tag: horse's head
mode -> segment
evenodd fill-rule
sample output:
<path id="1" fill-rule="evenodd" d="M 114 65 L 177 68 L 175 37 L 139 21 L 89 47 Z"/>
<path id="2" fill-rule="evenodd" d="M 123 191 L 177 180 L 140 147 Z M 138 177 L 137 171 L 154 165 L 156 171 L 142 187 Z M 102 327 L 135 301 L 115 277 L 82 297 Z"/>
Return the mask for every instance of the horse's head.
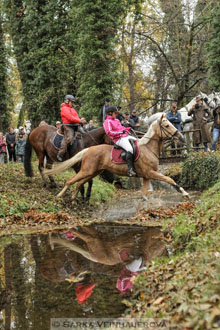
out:
<path id="1" fill-rule="evenodd" d="M 166 117 L 166 114 L 162 114 L 160 118 L 160 119 L 157 120 L 158 129 L 157 127 L 158 133 L 158 134 L 164 141 L 164 139 L 171 140 L 178 140 L 184 143 L 185 142 L 185 138 L 184 137 L 173 125 Z"/>
<path id="2" fill-rule="evenodd" d="M 29 134 L 31 131 L 31 125 L 32 125 L 30 120 L 26 120 L 25 123 L 25 128 L 24 126 L 25 133 Z"/>
<path id="3" fill-rule="evenodd" d="M 215 107 L 215 104 L 214 97 L 211 96 L 214 94 L 209 95 L 209 96 L 204 93 L 200 91 L 199 97 L 200 96 L 201 96 L 204 102 L 208 107 L 213 108 Z"/>
<path id="4" fill-rule="evenodd" d="M 220 104 L 220 93 L 214 92 L 210 95 L 208 96 L 211 97 L 212 97 L 214 102 L 215 102 L 215 107 L 219 106 Z"/>

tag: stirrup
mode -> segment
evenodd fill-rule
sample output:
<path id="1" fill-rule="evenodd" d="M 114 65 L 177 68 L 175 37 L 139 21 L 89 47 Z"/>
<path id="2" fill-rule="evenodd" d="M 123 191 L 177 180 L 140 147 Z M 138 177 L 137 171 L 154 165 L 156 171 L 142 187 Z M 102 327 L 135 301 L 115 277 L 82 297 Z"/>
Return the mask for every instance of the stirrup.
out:
<path id="1" fill-rule="evenodd" d="M 130 177 L 135 177 L 136 175 L 136 173 L 131 167 L 128 171 L 129 178 Z"/>
<path id="2" fill-rule="evenodd" d="M 63 156 L 62 156 L 58 154 L 57 157 L 58 161 L 62 162 L 63 160 Z"/>

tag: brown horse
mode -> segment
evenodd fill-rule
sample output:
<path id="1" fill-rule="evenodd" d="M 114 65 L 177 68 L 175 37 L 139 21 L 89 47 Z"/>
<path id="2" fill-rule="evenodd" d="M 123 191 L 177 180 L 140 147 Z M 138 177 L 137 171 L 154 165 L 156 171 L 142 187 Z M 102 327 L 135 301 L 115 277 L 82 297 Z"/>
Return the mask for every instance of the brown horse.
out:
<path id="1" fill-rule="evenodd" d="M 25 149 L 25 159 L 24 164 L 25 172 L 26 176 L 31 177 L 33 176 L 33 172 L 31 164 L 32 148 L 33 147 L 38 157 L 39 163 L 38 167 L 44 184 L 44 186 L 48 186 L 47 180 L 43 173 L 44 164 L 44 160 L 46 156 L 46 168 L 51 168 L 53 163 L 57 161 L 57 150 L 54 146 L 52 142 L 57 130 L 54 126 L 48 125 L 44 125 L 34 129 L 30 134 L 27 139 Z M 68 151 L 66 155 L 66 159 L 70 158 L 85 148 L 92 146 L 101 144 L 106 143 L 111 144 L 109 137 L 105 133 L 104 129 L 101 127 L 88 132 L 82 133 L 81 139 L 77 139 L 77 145 L 73 144 L 72 146 L 69 146 Z M 87 196 L 89 199 L 90 195 L 92 186 L 92 182 L 90 179 L 89 186 L 87 192 Z M 56 187 L 55 181 L 51 175 L 49 176 L 51 187 Z M 77 173 L 80 169 L 80 164 L 74 164 L 73 168 Z M 84 188 L 82 185 L 81 190 L 82 197 L 84 194 Z M 67 136 L 68 139 L 71 140 L 73 136 Z M 71 135 L 71 132 L 68 131 L 65 133 Z"/>
<path id="2" fill-rule="evenodd" d="M 188 196 L 188 193 L 181 187 L 176 184 L 174 180 L 169 177 L 162 174 L 158 173 L 159 157 L 163 139 L 169 139 L 178 140 L 184 143 L 184 139 L 182 135 L 166 118 L 165 114 L 163 114 L 160 119 L 152 123 L 147 133 L 139 140 L 140 156 L 135 163 L 135 169 L 138 177 L 143 177 L 143 193 L 144 199 L 148 191 L 150 179 L 160 180 L 168 183 L 174 186 L 178 192 L 181 192 L 183 196 Z M 80 171 L 72 178 L 67 181 L 64 188 L 58 195 L 58 197 L 62 196 L 71 184 L 78 182 L 75 192 L 73 195 L 73 199 L 75 199 L 78 193 L 80 186 L 106 169 L 111 172 L 118 175 L 127 176 L 128 169 L 127 164 L 116 164 L 111 161 L 112 146 L 105 145 L 101 145 L 85 149 L 72 158 L 66 161 L 57 167 L 51 170 L 45 170 L 45 174 L 55 174 L 61 172 L 74 165 L 77 161 L 82 161 Z"/>

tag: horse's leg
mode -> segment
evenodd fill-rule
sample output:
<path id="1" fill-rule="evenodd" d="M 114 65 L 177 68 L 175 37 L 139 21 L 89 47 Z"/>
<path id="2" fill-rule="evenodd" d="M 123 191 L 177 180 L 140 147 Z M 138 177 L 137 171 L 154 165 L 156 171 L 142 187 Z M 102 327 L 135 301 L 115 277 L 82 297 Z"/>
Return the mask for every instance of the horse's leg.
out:
<path id="1" fill-rule="evenodd" d="M 77 244 L 75 242 L 71 242 L 67 240 L 60 238 L 52 237 L 51 241 L 56 244 L 58 244 L 73 251 L 77 252 L 84 256 L 86 258 L 92 261 L 97 262 L 97 260 L 91 256 L 90 252 Z"/>
<path id="2" fill-rule="evenodd" d="M 55 181 L 54 180 L 53 176 L 49 175 L 49 179 L 51 183 L 51 188 L 57 188 L 57 185 Z M 47 156 L 47 160 L 46 167 L 47 169 L 51 169 L 52 167 L 53 161 L 48 157 Z"/>
<path id="3" fill-rule="evenodd" d="M 93 182 L 93 180 L 89 180 L 88 182 L 88 186 L 87 190 L 86 199 L 89 200 L 91 195 L 92 188 Z"/>
<path id="4" fill-rule="evenodd" d="M 84 186 L 83 184 L 80 188 L 80 191 L 82 199 L 84 200 L 85 190 Z"/>
<path id="5" fill-rule="evenodd" d="M 181 187 L 177 184 L 175 182 L 173 179 L 158 172 L 151 170 L 148 174 L 151 179 L 155 179 L 161 181 L 163 181 L 167 183 L 172 185 L 178 192 L 183 193 L 181 194 L 185 197 L 189 197 L 189 194 Z"/>
<path id="6" fill-rule="evenodd" d="M 147 179 L 143 178 L 143 189 L 142 187 L 143 199 L 146 200 L 147 200 L 146 196 L 148 193 L 148 191 L 150 183 L 150 179 Z"/>
<path id="7" fill-rule="evenodd" d="M 90 179 L 90 175 L 86 174 L 82 171 L 78 172 L 75 176 L 70 179 L 66 181 L 65 185 L 61 192 L 56 196 L 59 197 L 63 196 L 63 195 L 69 187 L 71 185 L 83 179 L 84 181 L 85 182 Z M 81 186 L 79 186 L 77 190 L 77 195 L 80 187 Z"/>
<path id="8" fill-rule="evenodd" d="M 83 184 L 80 188 L 80 192 L 82 199 L 83 201 L 84 199 L 85 193 L 85 189 Z M 80 166 L 81 165 L 77 164 L 74 166 L 73 167 L 76 173 L 78 173 L 80 170 Z"/>
<path id="9" fill-rule="evenodd" d="M 85 242 L 86 242 L 86 243 L 91 241 L 94 237 L 88 233 L 82 233 L 74 229 L 71 229 L 71 232 L 81 239 Z"/>
<path id="10" fill-rule="evenodd" d="M 39 163 L 38 168 L 43 181 L 43 185 L 44 187 L 48 187 L 48 183 L 44 174 L 43 175 L 44 164 L 44 160 L 45 154 L 43 153 L 39 153 L 38 151 L 37 155 L 39 160 Z"/>
<path id="11" fill-rule="evenodd" d="M 100 173 L 102 172 L 100 171 L 101 172 L 96 172 L 95 174 L 88 176 L 80 180 L 78 180 L 78 181 L 74 194 L 73 192 L 72 200 L 75 200 L 77 196 L 81 186 L 85 183 L 88 182 L 90 183 L 92 180 L 92 178 L 96 176 Z"/>

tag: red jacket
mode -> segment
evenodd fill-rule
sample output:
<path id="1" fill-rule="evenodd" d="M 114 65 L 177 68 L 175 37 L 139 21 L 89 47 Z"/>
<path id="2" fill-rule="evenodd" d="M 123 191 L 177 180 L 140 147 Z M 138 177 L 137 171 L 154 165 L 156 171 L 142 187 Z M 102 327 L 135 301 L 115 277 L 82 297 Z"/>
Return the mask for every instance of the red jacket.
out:
<path id="1" fill-rule="evenodd" d="M 78 124 L 80 123 L 80 119 L 75 109 L 70 107 L 70 105 L 68 104 L 63 103 L 61 106 L 61 119 L 64 124 Z"/>

